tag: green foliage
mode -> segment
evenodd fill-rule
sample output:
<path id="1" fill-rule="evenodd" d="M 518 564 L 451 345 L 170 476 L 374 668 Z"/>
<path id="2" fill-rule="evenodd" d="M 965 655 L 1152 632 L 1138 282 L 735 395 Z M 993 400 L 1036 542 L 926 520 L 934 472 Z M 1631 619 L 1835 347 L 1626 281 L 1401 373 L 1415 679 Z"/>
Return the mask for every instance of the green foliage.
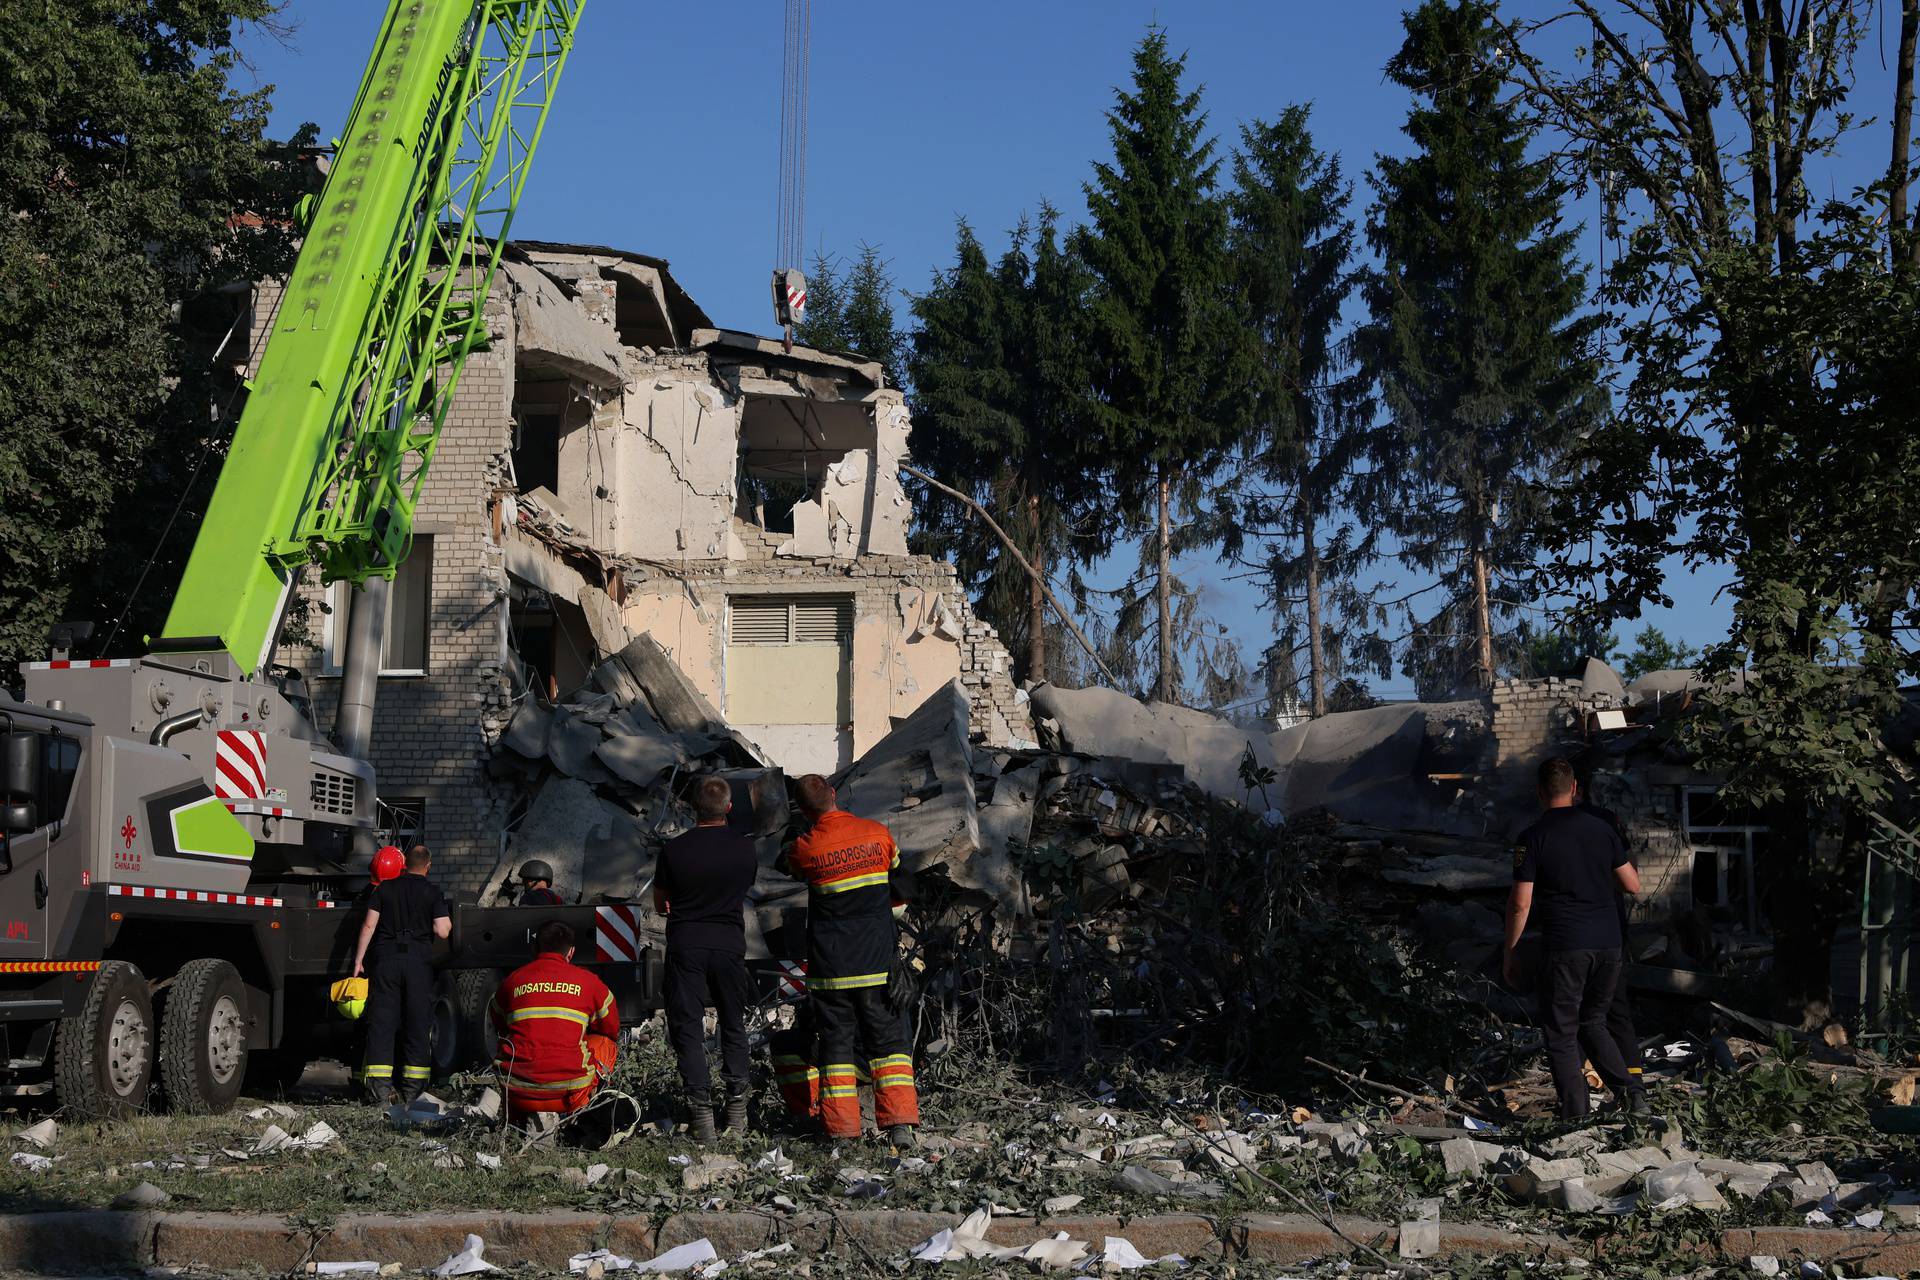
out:
<path id="1" fill-rule="evenodd" d="M 1151 596 L 1157 654 L 1156 697 L 1176 696 L 1178 643 L 1172 597 L 1173 523 L 1188 519 L 1200 507 L 1202 485 L 1214 472 L 1246 417 L 1248 344 L 1231 304 L 1226 209 L 1216 190 L 1219 166 L 1197 90 L 1184 87 L 1185 58 L 1171 55 L 1164 29 L 1155 27 L 1136 46 L 1131 87 L 1119 90 L 1108 118 L 1114 159 L 1094 165 L 1095 179 L 1084 186 L 1090 221 L 1073 240 L 1095 279 L 1087 314 L 1097 396 L 1095 418 L 1106 449 L 1121 516 L 1152 545 L 1137 580 Z M 1186 543 L 1197 545 L 1198 527 Z"/>
<path id="2" fill-rule="evenodd" d="M 1776 1041 L 1771 1054 L 1750 1069 L 1737 1073 L 1717 1073 L 1709 1077 L 1705 1088 L 1680 1105 L 1689 1132 L 1704 1132 L 1744 1150 L 1762 1152 L 1776 1149 L 1779 1138 L 1790 1133 L 1816 1135 L 1824 1143 L 1858 1143 L 1870 1140 L 1871 1078 L 1863 1075 L 1847 1081 L 1829 1079 L 1809 1057 L 1806 1047 L 1783 1033 Z"/>
<path id="3" fill-rule="evenodd" d="M 795 330 L 796 341 L 821 349 L 854 353 L 881 364 L 890 385 L 901 387 L 906 363 L 906 336 L 895 323 L 894 302 L 900 291 L 892 278 L 890 261 L 881 258 L 878 248 L 862 243 L 850 265 L 839 259 L 818 255 L 808 279 L 808 303 L 803 321 Z"/>
<path id="4" fill-rule="evenodd" d="M 120 0 L 0 0 L 0 80 L 7 84 L 0 120 L 0 290 L 0 420 L 0 493 L 0 669 L 41 654 L 49 624 L 67 616 L 113 621 L 150 553 L 159 561 L 123 633 L 135 637 L 158 620 L 218 466 L 201 463 L 223 446 L 231 384 L 170 317 L 170 309 L 220 282 L 264 279 L 290 264 L 289 236 L 277 217 L 290 207 L 302 174 L 263 143 L 268 90 L 239 94 L 229 86 L 237 27 L 269 20 L 278 6 L 269 0 L 175 0 L 166 4 L 130 4 Z M 167 540 L 161 537 L 176 501 L 189 507 Z"/>
<path id="5" fill-rule="evenodd" d="M 1629 681 L 1654 671 L 1690 668 L 1700 660 L 1701 652 L 1678 638 L 1671 638 L 1649 623 L 1635 635 L 1633 651 L 1614 653 L 1612 661 L 1624 679 Z"/>
<path id="6" fill-rule="evenodd" d="M 1617 636 L 1610 631 L 1602 631 L 1590 626 L 1564 626 L 1538 631 L 1523 622 L 1514 635 L 1518 658 L 1513 664 L 1517 674 L 1531 678 L 1578 675 L 1581 666 L 1588 657 L 1606 658 L 1618 645 Z"/>
<path id="7" fill-rule="evenodd" d="M 1384 420 L 1370 444 L 1373 468 L 1359 499 L 1363 510 L 1396 536 L 1404 564 L 1440 576 L 1445 602 L 1417 626 L 1406 668 L 1430 694 L 1475 683 L 1479 644 L 1491 646 L 1496 614 L 1528 599 L 1538 536 L 1538 481 L 1558 472 L 1570 443 L 1601 413 L 1594 316 L 1584 315 L 1585 281 L 1574 255 L 1576 229 L 1561 220 L 1565 187 L 1548 159 L 1528 158 L 1534 134 L 1503 85 L 1493 54 L 1495 6 L 1485 0 L 1428 0 L 1405 17 L 1406 42 L 1387 66 L 1388 77 L 1417 96 L 1404 130 L 1416 149 L 1410 157 L 1378 159 L 1367 236 L 1382 264 L 1367 273 L 1363 290 L 1370 317 L 1355 335 L 1355 348 L 1378 393 Z M 1483 614 L 1474 597 L 1475 565 L 1487 574 L 1492 604 Z"/>
<path id="8" fill-rule="evenodd" d="M 1300 666 L 1306 667 L 1306 702 L 1316 715 L 1325 712 L 1328 686 L 1342 677 L 1349 656 L 1365 653 L 1371 594 L 1359 586 L 1359 574 L 1378 557 L 1377 530 L 1358 525 L 1347 500 L 1365 442 L 1360 386 L 1349 374 L 1338 337 L 1341 312 L 1358 279 L 1349 265 L 1353 227 L 1345 212 L 1353 193 L 1337 158 L 1317 149 L 1310 134 L 1308 107 L 1290 106 L 1274 121 L 1245 125 L 1233 161 L 1229 240 L 1235 300 L 1241 324 L 1259 348 L 1251 368 L 1254 397 L 1247 448 L 1248 484 L 1238 504 L 1225 504 L 1215 512 L 1223 558 L 1245 559 L 1250 538 L 1253 563 L 1264 571 L 1263 591 L 1278 621 L 1276 647 L 1267 660 L 1291 685 Z"/>
<path id="9" fill-rule="evenodd" d="M 1059 242 L 1056 211 L 1043 204 L 1037 227 L 1021 222 L 997 262 L 992 262 L 969 226 L 958 225 L 954 266 L 937 272 L 927 293 L 915 298 L 909 365 L 914 388 L 915 456 L 930 473 L 970 496 L 990 513 L 1042 575 L 1088 564 L 1111 548 L 1112 524 L 1098 517 L 1107 490 L 1100 451 L 1088 426 L 1088 372 L 1082 334 L 1089 280 L 1083 263 Z M 1058 678 L 1047 650 L 1060 648 L 1057 630 L 1029 577 L 973 513 L 934 491 L 923 491 L 915 504 L 923 547 L 954 560 L 984 616 L 1008 643 L 1020 678 Z"/>
<path id="10" fill-rule="evenodd" d="M 1920 445 L 1913 430 L 1912 340 L 1920 305 L 1906 213 L 1913 177 L 1902 160 L 1883 183 L 1816 206 L 1806 166 L 1859 127 L 1851 105 L 1854 59 L 1872 26 L 1849 6 L 1807 12 L 1789 35 L 1774 5 L 1661 21 L 1630 5 L 1601 5 L 1590 18 L 1595 38 L 1581 68 L 1553 68 L 1518 41 L 1515 75 L 1608 193 L 1609 226 L 1619 246 L 1604 282 L 1627 380 L 1618 410 L 1583 446 L 1579 482 L 1565 488 L 1553 520 L 1559 573 L 1598 592 L 1597 612 L 1631 617 L 1647 604 L 1669 604 L 1664 565 L 1731 564 L 1735 615 L 1729 636 L 1702 655 L 1714 696 L 1686 739 L 1706 767 L 1728 771 L 1731 800 L 1764 807 L 1775 831 L 1768 850 L 1776 942 L 1775 991 L 1784 1009 L 1825 1005 L 1830 944 L 1844 909 L 1817 828 L 1858 823 L 1891 795 L 1893 777 L 1878 731 L 1901 683 L 1920 672 L 1911 640 L 1920 570 L 1910 515 L 1920 494 Z M 1608 546 L 1607 573 L 1594 580 L 1586 550 L 1597 540 Z M 1911 61 L 1893 76 L 1897 92 L 1912 93 Z"/>

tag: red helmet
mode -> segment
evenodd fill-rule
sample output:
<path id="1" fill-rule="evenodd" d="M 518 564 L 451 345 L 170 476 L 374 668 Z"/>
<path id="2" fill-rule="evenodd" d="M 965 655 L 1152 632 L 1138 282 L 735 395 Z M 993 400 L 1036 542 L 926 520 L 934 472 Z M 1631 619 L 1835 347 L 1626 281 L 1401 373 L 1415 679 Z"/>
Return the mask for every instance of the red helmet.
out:
<path id="1" fill-rule="evenodd" d="M 400 876 L 405 870 L 405 856 L 397 846 L 387 845 L 378 850 L 372 859 L 370 869 L 373 882 L 377 884 Z"/>

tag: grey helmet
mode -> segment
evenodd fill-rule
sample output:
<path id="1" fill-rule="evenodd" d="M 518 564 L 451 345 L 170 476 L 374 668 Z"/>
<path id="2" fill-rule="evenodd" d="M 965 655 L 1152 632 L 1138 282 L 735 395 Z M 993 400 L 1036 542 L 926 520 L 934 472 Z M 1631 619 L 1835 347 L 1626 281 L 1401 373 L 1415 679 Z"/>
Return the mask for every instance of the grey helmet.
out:
<path id="1" fill-rule="evenodd" d="M 519 880 L 524 884 L 540 881 L 544 881 L 551 885 L 554 881 L 555 875 L 550 863 L 535 858 L 524 863 L 519 871 Z"/>

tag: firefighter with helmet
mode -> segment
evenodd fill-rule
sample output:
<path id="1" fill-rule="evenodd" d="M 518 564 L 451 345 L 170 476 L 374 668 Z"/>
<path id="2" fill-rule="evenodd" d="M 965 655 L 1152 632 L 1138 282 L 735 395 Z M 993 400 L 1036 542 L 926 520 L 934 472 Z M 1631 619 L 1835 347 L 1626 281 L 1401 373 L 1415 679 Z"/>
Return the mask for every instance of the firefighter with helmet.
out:
<path id="1" fill-rule="evenodd" d="M 554 872 L 550 864 L 544 860 L 534 859 L 524 863 L 518 872 L 522 888 L 516 902 L 517 906 L 564 906 L 564 900 L 553 888 Z"/>

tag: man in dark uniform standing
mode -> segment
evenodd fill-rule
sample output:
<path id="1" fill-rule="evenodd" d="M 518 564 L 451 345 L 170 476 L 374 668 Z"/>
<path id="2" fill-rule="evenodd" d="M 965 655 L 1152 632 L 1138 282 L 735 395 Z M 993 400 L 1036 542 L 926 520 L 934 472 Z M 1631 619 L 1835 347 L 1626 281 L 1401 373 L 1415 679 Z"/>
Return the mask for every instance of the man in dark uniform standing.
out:
<path id="1" fill-rule="evenodd" d="M 1537 791 L 1546 812 L 1522 834 L 1515 858 L 1514 882 L 1507 913 L 1504 968 L 1509 983 L 1518 983 L 1515 949 L 1536 906 L 1545 952 L 1539 987 L 1547 1051 L 1561 1119 L 1578 1119 L 1588 1114 L 1590 1103 L 1583 1066 L 1583 1042 L 1605 1081 L 1627 1081 L 1629 1072 L 1606 1028 L 1606 1019 L 1623 966 L 1618 896 L 1640 891 L 1639 877 L 1617 835 L 1603 820 L 1576 808 L 1576 772 L 1567 760 L 1556 757 L 1540 766 Z"/>
<path id="2" fill-rule="evenodd" d="M 558 906 L 565 905 L 562 898 L 552 887 L 554 875 L 551 865 L 543 860 L 536 859 L 525 862 L 518 873 L 522 888 L 515 905 L 522 906 Z"/>
<path id="3" fill-rule="evenodd" d="M 1622 941 L 1623 971 L 1608 1009 L 1606 1027 L 1628 1072 L 1624 1079 L 1604 1081 L 1616 1097 L 1624 1097 L 1633 1113 L 1644 1114 L 1650 1110 L 1644 1080 L 1644 1057 L 1633 1016 L 1630 992 L 1625 977 L 1624 966 L 1630 959 L 1626 952 L 1629 924 L 1629 897 L 1620 893 L 1617 898 Z M 1637 872 L 1637 865 L 1623 825 L 1613 811 L 1593 802 L 1591 795 L 1591 772 L 1578 784 L 1576 809 L 1599 818 L 1609 826 L 1620 840 Z M 1594 1057 L 1590 1047 L 1587 1056 Z"/>
<path id="4" fill-rule="evenodd" d="M 913 1146 L 919 1119 L 911 1040 L 901 1013 L 893 1006 L 888 987 L 898 945 L 893 907 L 906 901 L 906 875 L 888 828 L 839 809 L 833 787 L 820 775 L 806 775 L 795 784 L 799 806 L 813 826 L 782 854 L 777 866 L 808 884 L 808 993 L 812 1022 L 818 1034 L 820 1117 L 829 1138 L 859 1138 L 862 1128 L 857 1082 L 863 1062 L 873 1083 L 876 1123 L 897 1146 Z"/>
<path id="5" fill-rule="evenodd" d="M 432 857 L 426 845 L 416 845 L 406 854 L 406 873 L 379 885 L 370 899 L 354 952 L 353 977 L 369 976 L 363 1080 L 371 1100 L 384 1103 L 392 1092 L 404 1106 L 421 1092 L 429 1078 L 429 1034 L 433 985 L 432 951 L 434 941 L 451 935 L 450 915 L 443 894 L 427 879 Z"/>
<path id="6" fill-rule="evenodd" d="M 656 860 L 655 909 L 666 916 L 665 1007 L 669 1036 L 681 1074 L 695 1140 L 707 1144 L 717 1137 L 703 1027 L 705 1008 L 714 1008 L 721 1050 L 727 1130 L 739 1133 L 747 1128 L 750 1056 L 744 1013 L 754 997 L 745 963 L 744 904 L 759 871 L 753 842 L 728 824 L 732 790 L 725 779 L 709 775 L 693 789 L 697 827 L 666 843 Z"/>

